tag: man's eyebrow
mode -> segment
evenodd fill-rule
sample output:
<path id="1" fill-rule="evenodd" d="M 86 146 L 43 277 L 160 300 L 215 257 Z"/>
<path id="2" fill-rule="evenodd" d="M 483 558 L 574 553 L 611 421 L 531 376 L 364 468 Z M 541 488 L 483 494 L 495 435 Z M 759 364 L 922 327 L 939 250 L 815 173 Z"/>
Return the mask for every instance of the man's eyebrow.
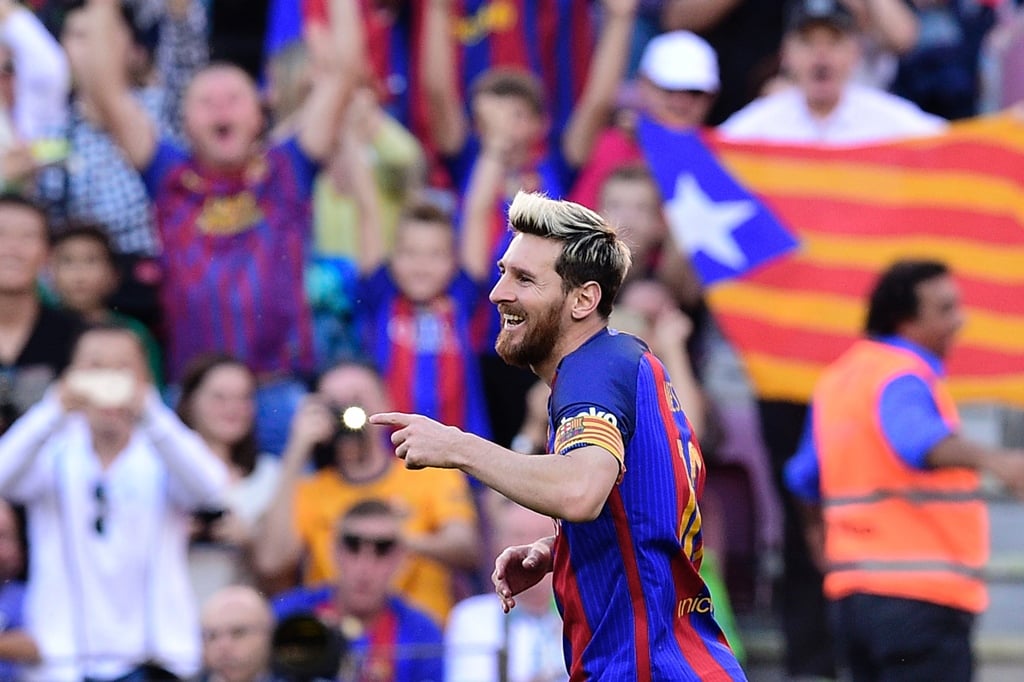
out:
<path id="1" fill-rule="evenodd" d="M 504 267 L 505 271 L 517 275 L 525 275 L 531 277 L 535 277 L 535 273 L 528 269 L 514 265 L 507 265 L 502 261 L 498 261 L 498 267 L 500 268 Z"/>

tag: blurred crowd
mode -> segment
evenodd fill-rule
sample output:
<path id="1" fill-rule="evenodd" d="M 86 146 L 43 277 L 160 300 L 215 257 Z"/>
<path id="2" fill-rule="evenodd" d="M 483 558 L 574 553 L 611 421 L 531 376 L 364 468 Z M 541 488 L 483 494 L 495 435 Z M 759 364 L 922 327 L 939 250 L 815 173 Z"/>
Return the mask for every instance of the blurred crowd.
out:
<path id="1" fill-rule="evenodd" d="M 817 570 L 808 557 L 781 474 L 803 427 L 806 405 L 755 400 L 734 353 L 704 303 L 700 280 L 662 215 L 662 197 L 635 134 L 641 120 L 677 131 L 712 126 L 728 138 L 837 146 L 941 132 L 947 122 L 1009 105 L 1019 92 L 1010 67 L 1022 27 L 1014 3 L 1002 0 L 273 0 L 0 0 L 0 432 L 0 572 L 0 679 L 73 680 L 197 679 L 238 682 L 321 677 L 358 680 L 564 681 L 559 618 L 546 583 L 536 586 L 505 619 L 489 584 L 493 556 L 503 547 L 551 534 L 552 522 L 493 494 L 455 470 L 408 471 L 392 454 L 386 430 L 366 423 L 367 414 L 390 410 L 422 413 L 522 452 L 547 452 L 547 389 L 528 370 L 506 366 L 492 350 L 501 321 L 487 297 L 508 239 L 505 210 L 517 190 L 540 191 L 590 206 L 618 226 L 633 250 L 633 265 L 611 323 L 644 338 L 665 364 L 709 462 L 704 511 L 705 567 L 734 648 L 742 652 L 741 634 L 729 626 L 729 594 L 737 610 L 779 601 L 790 675 L 834 676 Z M 765 585 L 765 556 L 782 557 L 777 585 Z"/>

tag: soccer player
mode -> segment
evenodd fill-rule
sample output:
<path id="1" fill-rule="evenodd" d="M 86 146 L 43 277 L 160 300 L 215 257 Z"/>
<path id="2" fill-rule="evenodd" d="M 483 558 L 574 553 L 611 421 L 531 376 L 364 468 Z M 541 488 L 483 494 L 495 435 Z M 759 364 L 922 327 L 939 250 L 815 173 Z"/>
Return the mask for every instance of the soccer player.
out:
<path id="1" fill-rule="evenodd" d="M 514 238 L 498 264 L 502 276 L 490 294 L 504 321 L 495 348 L 507 363 L 528 367 L 550 386 L 548 455 L 519 454 L 420 415 L 389 413 L 373 415 L 373 423 L 394 425 L 392 441 L 407 467 L 458 468 L 519 503 L 558 520 L 555 536 L 505 549 L 496 560 L 493 582 L 506 612 L 515 605 L 515 596 L 552 571 L 555 595 L 564 621 L 565 656 L 571 680 L 742 680 L 746 679 L 713 616 L 712 597 L 698 574 L 702 556 L 701 517 L 698 502 L 705 482 L 702 455 L 662 364 L 639 339 L 607 328 L 607 318 L 630 263 L 629 249 L 599 215 L 576 204 L 520 192 L 508 211 Z"/>

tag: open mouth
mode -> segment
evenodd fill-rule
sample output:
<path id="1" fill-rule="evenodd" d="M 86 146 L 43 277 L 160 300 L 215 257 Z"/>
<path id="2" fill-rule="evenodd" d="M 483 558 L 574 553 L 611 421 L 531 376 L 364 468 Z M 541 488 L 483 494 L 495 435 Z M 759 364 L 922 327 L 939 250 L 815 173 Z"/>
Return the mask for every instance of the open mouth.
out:
<path id="1" fill-rule="evenodd" d="M 214 126 L 213 131 L 215 136 L 219 141 L 223 141 L 231 137 L 232 129 L 231 125 L 222 123 Z"/>
<path id="2" fill-rule="evenodd" d="M 506 329 L 510 329 L 518 327 L 525 321 L 524 317 L 518 315 L 507 313 L 502 313 L 502 326 Z"/>

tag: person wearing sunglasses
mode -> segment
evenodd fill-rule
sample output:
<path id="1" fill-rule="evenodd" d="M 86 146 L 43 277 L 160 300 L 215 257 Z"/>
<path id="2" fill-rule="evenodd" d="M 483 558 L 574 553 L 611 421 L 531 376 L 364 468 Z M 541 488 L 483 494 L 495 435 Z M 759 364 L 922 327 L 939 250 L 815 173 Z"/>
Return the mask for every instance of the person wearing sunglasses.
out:
<path id="1" fill-rule="evenodd" d="M 313 614 L 325 625 L 338 631 L 345 643 L 338 679 L 365 679 L 407 682 L 441 681 L 443 677 L 443 648 L 441 631 L 430 616 L 406 603 L 404 599 L 392 592 L 391 584 L 408 553 L 401 541 L 402 523 L 396 510 L 384 500 L 370 498 L 356 504 L 343 515 L 336 526 L 333 551 L 338 573 L 331 583 L 317 587 L 298 588 L 278 596 L 272 604 L 277 621 L 302 613 Z"/>

